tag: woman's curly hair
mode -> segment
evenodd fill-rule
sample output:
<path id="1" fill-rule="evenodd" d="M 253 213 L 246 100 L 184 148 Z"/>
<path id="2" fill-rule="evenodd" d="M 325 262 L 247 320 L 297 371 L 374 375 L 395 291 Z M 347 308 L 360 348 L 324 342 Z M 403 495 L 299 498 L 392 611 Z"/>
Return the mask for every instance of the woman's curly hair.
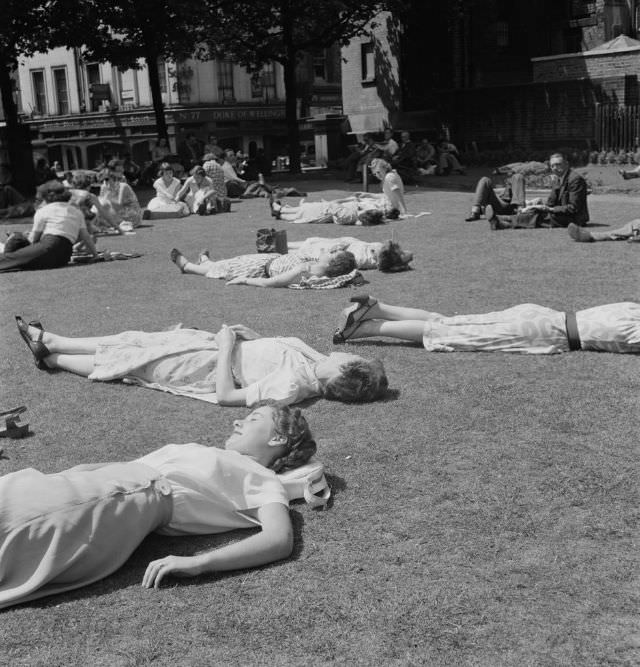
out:
<path id="1" fill-rule="evenodd" d="M 292 409 L 285 407 L 277 408 L 274 417 L 276 434 L 287 441 L 283 444 L 287 449 L 286 453 L 273 461 L 269 467 L 277 473 L 287 468 L 295 468 L 304 464 L 316 453 L 317 445 L 313 438 L 308 424 L 300 409 Z"/>
<path id="2" fill-rule="evenodd" d="M 350 403 L 375 401 L 386 394 L 388 387 L 388 381 L 382 361 L 376 360 L 358 359 L 342 364 L 340 375 L 332 379 L 323 386 L 323 396 L 329 400 L 335 400 Z"/>
<path id="3" fill-rule="evenodd" d="M 356 263 L 355 256 L 349 251 L 342 250 L 332 254 L 325 273 L 327 277 L 334 277 L 348 274 L 356 268 Z"/>

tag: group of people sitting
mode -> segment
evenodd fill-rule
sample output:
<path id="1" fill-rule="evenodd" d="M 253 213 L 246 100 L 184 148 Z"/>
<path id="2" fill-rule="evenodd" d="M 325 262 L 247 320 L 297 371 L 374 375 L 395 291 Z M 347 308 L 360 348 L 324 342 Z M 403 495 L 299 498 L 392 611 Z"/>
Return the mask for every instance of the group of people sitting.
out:
<path id="1" fill-rule="evenodd" d="M 446 137 L 440 137 L 434 146 L 427 138 L 423 138 L 417 146 L 412 140 L 409 131 L 401 131 L 399 144 L 394 138 L 394 131 L 387 127 L 382 141 L 376 141 L 372 133 L 365 133 L 361 142 L 356 145 L 345 161 L 346 182 L 362 181 L 362 174 L 376 157 L 387 161 L 399 174 L 406 183 L 417 183 L 422 176 L 437 175 L 447 175 L 451 173 L 463 174 L 467 171 L 461 163 L 458 149 Z"/>
<path id="2" fill-rule="evenodd" d="M 469 222 L 480 220 L 483 213 L 492 230 L 565 227 L 573 241 L 584 242 L 625 240 L 631 242 L 640 242 L 640 220 L 635 219 L 613 230 L 592 231 L 585 228 L 590 219 L 587 201 L 589 189 L 584 177 L 571 168 L 564 154 L 554 153 L 549 160 L 549 169 L 551 173 L 551 191 L 546 200 L 540 199 L 526 200 L 525 174 L 517 162 L 507 170 L 505 186 L 499 194 L 495 191 L 493 179 L 482 177 L 477 183 L 470 214 L 465 220 Z"/>
<path id="3" fill-rule="evenodd" d="M 93 337 L 71 337 L 51 332 L 41 322 L 16 317 L 17 330 L 38 369 L 67 371 L 96 382 L 121 381 L 225 406 L 254 408 L 245 419 L 236 421 L 223 449 L 195 444 L 168 445 L 133 461 L 79 466 L 46 476 L 30 468 L 0 477 L 0 569 L 0 608 L 77 588 L 109 575 L 122 565 L 149 532 L 171 535 L 204 534 L 260 526 L 262 531 L 241 541 L 190 557 L 167 556 L 150 562 L 141 581 L 144 587 L 157 587 L 170 575 L 187 576 L 257 566 L 290 556 L 293 540 L 285 476 L 305 466 L 318 448 L 305 417 L 291 405 L 316 397 L 351 403 L 377 401 L 387 396 L 389 382 L 382 362 L 341 351 L 325 355 L 295 337 L 265 338 L 244 325 L 223 326 L 216 332 L 181 327 L 157 332 L 130 331 Z M 429 352 L 475 351 L 550 354 L 579 350 L 640 353 L 640 304 L 626 302 L 566 313 L 527 303 L 503 311 L 451 317 L 414 307 L 396 306 L 360 293 L 342 312 L 332 340 L 335 345 L 376 336 L 417 343 Z M 395 243 L 370 243 L 351 237 L 335 239 L 317 237 L 289 245 L 287 254 L 258 254 L 213 261 L 207 251 L 194 264 L 175 248 L 170 256 L 181 272 L 261 287 L 281 287 L 358 268 L 402 271 L 413 258 Z M 583 225 L 589 215 L 580 203 L 583 185 L 560 155 L 551 158 L 554 187 L 549 201 L 534 208 L 546 225 Z M 490 181 L 479 184 L 470 219 L 518 216 L 526 206 L 523 181 L 514 178 L 511 192 L 497 196 Z M 92 246 L 82 212 L 75 208 L 73 231 L 53 221 L 53 212 L 36 213 L 33 226 L 42 236 L 45 215 L 46 243 L 62 259 L 78 238 Z M 46 208 L 68 212 L 70 191 L 50 181 L 42 192 Z M 181 185 L 187 207 L 208 205 L 209 198 L 199 194 L 208 171 L 204 175 L 195 169 L 192 182 Z M 385 160 L 382 189 L 389 174 L 403 182 Z M 113 177 L 113 192 L 120 191 L 122 182 Z M 174 183 L 164 171 L 162 188 Z M 273 209 L 284 218 L 286 206 Z"/>

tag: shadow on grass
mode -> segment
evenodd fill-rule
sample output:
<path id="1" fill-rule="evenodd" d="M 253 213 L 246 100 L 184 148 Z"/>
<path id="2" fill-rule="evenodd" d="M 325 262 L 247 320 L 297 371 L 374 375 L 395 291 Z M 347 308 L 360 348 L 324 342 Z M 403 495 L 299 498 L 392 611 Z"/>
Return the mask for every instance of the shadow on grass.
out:
<path id="1" fill-rule="evenodd" d="M 114 591 L 136 586 L 140 587 L 147 565 L 152 561 L 170 555 L 182 557 L 188 557 L 215 550 L 242 540 L 259 533 L 259 528 L 234 530 L 223 534 L 179 537 L 170 537 L 153 534 L 147 536 L 122 567 L 112 574 L 98 581 L 78 589 L 17 605 L 16 608 L 24 606 L 45 609 L 76 600 L 93 598 L 108 594 Z M 160 588 L 198 586 L 206 582 L 235 578 L 257 568 L 247 568 L 227 571 L 213 572 L 193 577 L 170 576 L 162 581 Z M 303 531 L 304 519 L 301 513 L 290 507 L 290 515 L 293 527 L 294 541 L 292 553 L 287 559 L 265 564 L 258 569 L 264 569 L 276 566 L 285 561 L 294 561 L 300 559 L 304 546 Z"/>

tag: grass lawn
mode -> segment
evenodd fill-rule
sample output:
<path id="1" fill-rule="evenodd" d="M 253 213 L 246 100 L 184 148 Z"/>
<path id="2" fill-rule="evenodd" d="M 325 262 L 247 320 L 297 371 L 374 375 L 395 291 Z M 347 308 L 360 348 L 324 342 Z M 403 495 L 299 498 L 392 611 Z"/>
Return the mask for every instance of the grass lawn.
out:
<path id="1" fill-rule="evenodd" d="M 383 360 L 398 398 L 359 407 L 319 400 L 306 409 L 333 486 L 334 498 L 329 511 L 317 512 L 297 502 L 292 508 L 297 543 L 291 559 L 268 567 L 190 580 L 171 580 L 158 592 L 139 587 L 148 560 L 168 554 L 191 554 L 240 537 L 148 538 L 121 571 L 90 587 L 0 612 L 0 665 L 292 665 L 337 663 L 351 665 L 632 665 L 640 663 L 638 548 L 638 407 L 640 359 L 625 355 L 578 353 L 550 356 L 511 356 L 507 354 L 428 354 L 418 346 L 365 340 L 346 349 Z M 5 273 L 0 278 L 1 409 L 26 403 L 33 436 L 20 440 L 1 440 L 0 474 L 31 466 L 48 473 L 83 462 L 126 460 L 170 442 L 220 443 L 243 409 L 221 408 L 136 387 L 94 383 L 70 374 L 38 372 L 15 328 L 13 313 L 40 319 L 52 331 L 81 337 L 133 329 L 157 330 L 179 322 L 214 331 L 220 324 L 244 322 L 266 335 L 296 335 L 323 352 L 332 351 L 331 334 L 352 290 L 315 291 L 267 290 L 180 275 L 167 256 L 174 245 L 190 256 L 207 246 L 216 257 L 253 251 L 256 228 L 272 225 L 264 199 L 235 203 L 231 214 L 151 222 L 131 236 L 100 240 L 100 248 L 143 251 L 143 258 L 50 271 Z M 624 243 L 577 244 L 562 230 L 489 232 L 487 221 L 463 223 L 471 197 L 435 179 L 425 188 L 407 188 L 412 211 L 430 210 L 433 215 L 368 229 L 285 224 L 290 241 L 316 235 L 386 239 L 392 233 L 416 255 L 413 272 L 395 274 L 365 273 L 369 283 L 357 290 L 389 301 L 452 314 L 501 309 L 524 301 L 573 310 L 608 302 L 638 300 L 640 246 Z M 637 198 L 595 194 L 589 199 L 593 223 L 613 226 L 637 216 Z M 326 199 L 338 195 L 341 182 L 295 183 Z"/>

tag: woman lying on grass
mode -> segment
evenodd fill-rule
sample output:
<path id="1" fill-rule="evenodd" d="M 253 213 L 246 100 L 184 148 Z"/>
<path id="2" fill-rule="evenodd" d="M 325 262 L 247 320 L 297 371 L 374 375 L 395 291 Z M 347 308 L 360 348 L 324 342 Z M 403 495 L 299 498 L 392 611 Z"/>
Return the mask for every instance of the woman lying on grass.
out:
<path id="1" fill-rule="evenodd" d="M 333 336 L 334 345 L 348 340 L 381 336 L 423 344 L 427 351 L 441 352 L 464 351 L 498 351 L 537 354 L 549 354 L 577 350 L 586 350 L 621 353 L 640 353 L 640 304 L 631 302 L 608 304 L 572 313 L 565 313 L 534 304 L 522 304 L 502 311 L 449 317 L 434 312 L 385 304 L 368 295 L 351 298 L 355 304 L 343 310 L 343 323 Z"/>
<path id="2" fill-rule="evenodd" d="M 365 193 L 357 193 L 356 195 L 337 200 L 314 202 L 301 201 L 298 206 L 283 204 L 278 200 L 270 202 L 271 213 L 273 217 L 287 222 L 299 224 L 308 224 L 333 223 L 339 225 L 374 226 L 385 223 L 385 218 L 394 219 L 398 217 L 398 211 L 394 210 L 387 206 L 387 201 L 380 195 Z"/>
<path id="3" fill-rule="evenodd" d="M 354 255 L 357 269 L 377 269 L 383 272 L 396 272 L 410 270 L 409 264 L 413 259 L 413 253 L 404 251 L 397 242 L 390 240 L 383 242 L 368 242 L 352 237 L 326 238 L 319 237 L 310 237 L 303 241 L 288 243 L 289 253 L 296 253 L 308 257 L 318 258 L 324 253 L 339 250 L 346 250 Z"/>
<path id="4" fill-rule="evenodd" d="M 348 274 L 356 268 L 356 262 L 353 253 L 337 249 L 322 253 L 316 260 L 297 253 L 281 255 L 273 253 L 265 253 L 250 255 L 243 255 L 228 259 L 213 261 L 206 250 L 200 254 L 198 264 L 189 262 L 181 252 L 175 248 L 171 250 L 170 257 L 182 273 L 200 275 L 209 278 L 218 278 L 226 280 L 228 285 L 248 285 L 262 287 L 287 287 L 307 279 L 318 278 L 331 278 Z"/>
<path id="5" fill-rule="evenodd" d="M 167 576 L 191 576 L 258 566 L 290 556 L 294 537 L 288 509 L 288 496 L 276 472 L 305 464 L 317 449 L 307 423 L 300 411 L 287 408 L 261 407 L 233 424 L 233 431 L 222 449 L 196 444 L 170 444 L 133 461 L 77 466 L 56 474 L 45 474 L 30 468 L 0 477 L 0 608 L 79 588 L 103 578 L 120 568 L 148 534 L 181 535 L 210 534 L 260 526 L 262 531 L 233 544 L 192 556 L 167 556 L 149 563 L 141 583 L 145 588 L 158 587 Z"/>
<path id="6" fill-rule="evenodd" d="M 376 360 L 366 360 L 353 354 L 333 353 L 327 356 L 316 351 L 297 338 L 265 338 L 243 325 L 223 326 L 217 334 L 195 329 L 178 329 L 154 333 L 133 331 L 97 338 L 68 338 L 44 331 L 35 322 L 28 325 L 16 315 L 19 332 L 31 351 L 38 367 L 42 369 L 57 368 L 99 381 L 124 380 L 144 386 L 228 406 L 289 405 L 317 396 L 345 402 L 372 402 L 385 394 L 388 383 L 382 363 Z"/>

